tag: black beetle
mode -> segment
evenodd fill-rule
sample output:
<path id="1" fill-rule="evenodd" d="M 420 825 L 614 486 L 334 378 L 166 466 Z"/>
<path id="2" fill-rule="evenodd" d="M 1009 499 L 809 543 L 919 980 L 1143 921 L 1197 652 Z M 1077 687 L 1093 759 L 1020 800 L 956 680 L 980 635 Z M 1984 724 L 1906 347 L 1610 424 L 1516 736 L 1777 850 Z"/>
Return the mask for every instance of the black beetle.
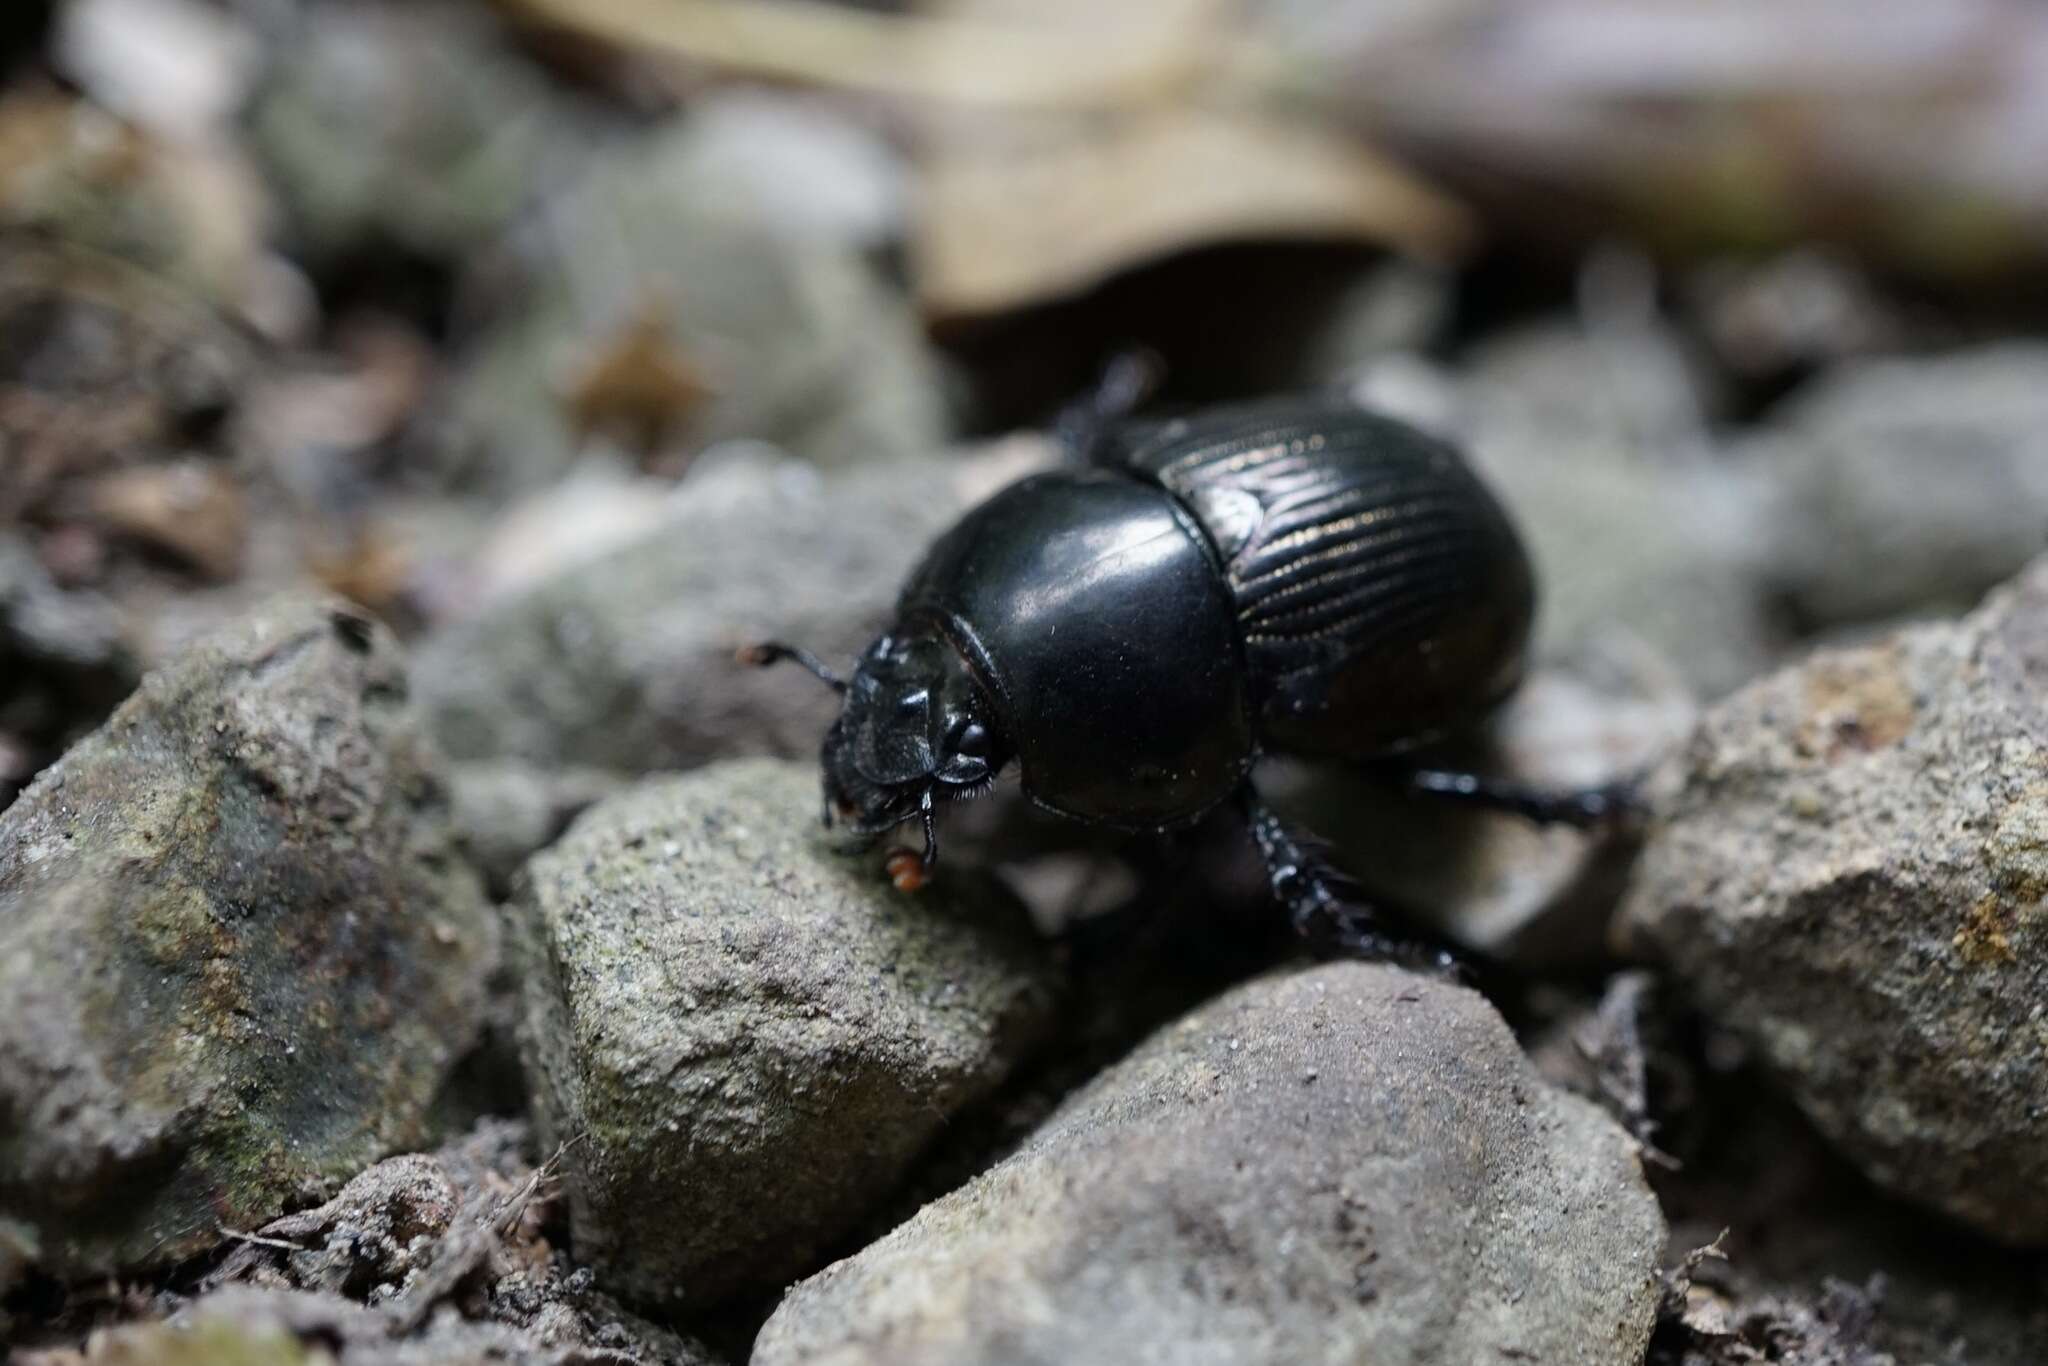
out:
<path id="1" fill-rule="evenodd" d="M 765 643 L 742 653 L 753 664 L 795 659 L 846 698 L 822 748 L 826 811 L 868 838 L 921 818 L 927 865 L 936 857 L 935 803 L 980 794 L 1013 758 L 1035 803 L 1076 819 L 1139 832 L 1187 826 L 1223 802 L 1236 802 L 1264 858 L 1273 890 L 1300 928 L 1373 956 L 1405 952 L 1339 878 L 1261 803 L 1251 783 L 1254 760 L 1268 751 L 1375 764 L 1417 790 L 1512 810 L 1535 820 L 1593 824 L 1626 801 L 1618 789 L 1552 794 L 1416 764 L 1400 757 L 1484 719 L 1521 681 L 1536 601 L 1530 562 L 1507 514 L 1452 447 L 1407 425 L 1334 398 L 1305 397 L 1222 406 L 1173 420 L 1137 421 L 1121 415 L 1138 386 L 1114 370 L 1099 399 L 1063 424 L 1075 467 L 1029 476 L 969 512 L 932 546 L 901 592 L 893 625 L 864 654 L 848 681 L 799 648 Z M 899 854 L 891 869 L 907 887 L 919 881 L 915 862 Z"/>

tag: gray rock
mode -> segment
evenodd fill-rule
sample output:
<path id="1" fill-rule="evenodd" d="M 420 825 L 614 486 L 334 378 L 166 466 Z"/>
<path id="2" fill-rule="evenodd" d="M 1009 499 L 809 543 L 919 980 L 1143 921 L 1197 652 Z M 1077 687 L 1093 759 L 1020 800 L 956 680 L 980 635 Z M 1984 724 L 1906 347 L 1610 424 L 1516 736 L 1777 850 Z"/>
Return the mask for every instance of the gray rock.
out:
<path id="1" fill-rule="evenodd" d="M 1770 666 L 1784 644 L 1767 613 L 1765 486 L 1708 448 L 1699 401 L 1678 365 L 1651 364 L 1657 349 L 1644 339 L 1612 338 L 1553 328 L 1501 340 L 1476 357 L 1461 387 L 1457 431 L 1528 537 L 1542 587 L 1538 643 L 1548 657 L 1567 657 L 1589 637 L 1619 626 L 1641 637 L 1677 664 L 1688 683 L 1704 697 L 1719 696 Z"/>
<path id="2" fill-rule="evenodd" d="M 1448 272 L 1396 257 L 1342 283 L 1330 299 L 1315 331 L 1305 338 L 1298 383 L 1304 388 L 1351 383 L 1383 362 L 1426 350 L 1446 330 L 1454 305 L 1453 281 Z"/>
<path id="3" fill-rule="evenodd" d="M 139 678 L 115 605 L 94 591 L 67 591 L 54 582 L 34 550 L 21 537 L 0 531 L 0 810 L 4 810 L 34 771 L 56 755 L 69 740 L 102 721 Z"/>
<path id="4" fill-rule="evenodd" d="M 776 231 L 793 238 L 880 252 L 904 240 L 912 179 L 904 156 L 873 122 L 860 120 L 844 102 L 756 86 L 705 90 L 689 104 L 694 136 L 693 170 L 745 186 L 749 199 Z"/>
<path id="5" fill-rule="evenodd" d="M 924 460 L 825 477 L 796 462 L 743 461 L 694 476 L 658 529 L 624 548 L 564 571 L 441 632 L 420 650 L 416 678 L 436 736 L 450 753 L 463 760 L 505 757 L 546 765 L 577 764 L 636 773 L 751 752 L 812 756 L 838 705 L 832 694 L 794 668 L 760 671 L 738 665 L 733 652 L 747 642 L 774 637 L 804 644 L 829 660 L 850 662 L 885 623 L 903 579 L 927 544 L 984 486 L 970 479 L 971 467 Z"/>
<path id="6" fill-rule="evenodd" d="M 1929 359 L 1868 361 L 1844 366 L 1802 395 L 1746 451 L 1782 484 L 1777 510 L 1774 575 L 1794 606 L 1813 624 L 1824 626 L 1922 611 L 1963 609 L 2048 547 L 2048 346 L 2011 343 Z"/>
<path id="7" fill-rule="evenodd" d="M 1383 782 L 1326 765 L 1293 765 L 1262 780 L 1262 791 L 1275 806 L 1330 843 L 1338 862 L 1368 888 L 1419 914 L 1468 947 L 1523 963 L 1558 965 L 1597 961 L 1605 955 L 1607 931 L 1637 850 L 1637 840 L 1620 824 L 1593 831 L 1534 825 L 1518 816 L 1473 810 L 1392 790 Z M 1449 756 L 1476 771 L 1546 789 L 1571 790 L 1621 783 L 1647 773 L 1688 738 L 1699 709 L 1672 666 L 1639 640 L 1614 632 L 1584 641 L 1569 659 L 1537 670 L 1479 738 Z"/>
<path id="8" fill-rule="evenodd" d="M 1346 963 L 1254 981 L 1166 1030 L 1066 1102 L 1016 1155 L 788 1294 L 757 1340 L 754 1365 L 989 1361 L 1017 1363 L 1385 1362 L 1640 1362 L 1652 1324 L 1664 1224 L 1627 1138 L 1591 1106 L 1542 1084 L 1493 1009 L 1475 993 L 1380 965 Z"/>
<path id="9" fill-rule="evenodd" d="M 101 594 L 89 591 L 67 591 L 56 584 L 30 546 L 16 534 L 0 534 L 0 659 L 20 668 L 47 668 L 82 674 L 100 673 L 118 677 L 134 669 L 115 607 Z"/>
<path id="10" fill-rule="evenodd" d="M 811 223 L 787 221 L 784 199 L 765 194 L 756 168 L 734 157 L 731 121 L 685 117 L 640 138 L 608 146 L 519 242 L 524 278 L 510 288 L 502 279 L 479 280 L 473 292 L 494 299 L 513 298 L 455 377 L 445 415 L 450 445 L 470 459 L 457 473 L 495 490 L 526 490 L 553 480 L 576 459 L 583 439 L 568 403 L 577 379 L 639 321 L 657 321 L 681 361 L 701 378 L 709 394 L 668 439 L 694 451 L 730 438 L 768 441 L 806 460 L 829 466 L 930 454 L 943 443 L 947 429 L 938 364 L 906 299 L 884 279 L 858 245 L 830 237 Z"/>
<path id="11" fill-rule="evenodd" d="M 451 816 L 458 844 L 484 875 L 493 893 L 501 896 L 509 891 L 514 877 L 530 856 L 557 838 L 576 815 L 620 787 L 625 780 L 610 771 L 578 768 L 548 769 L 511 761 L 487 761 L 454 765 L 450 772 Z"/>
<path id="12" fill-rule="evenodd" d="M 1051 1023 L 1056 982 L 1013 901 L 988 880 L 946 876 L 914 900 L 892 890 L 872 856 L 852 860 L 832 852 L 818 826 L 814 767 L 752 759 L 642 785 L 592 808 L 560 843 L 532 860 L 519 904 L 526 965 L 521 1045 L 545 1142 L 573 1142 L 562 1157 L 577 1252 L 618 1292 L 636 1301 L 703 1306 L 740 1291 L 767 1289 L 815 1264 L 820 1252 L 887 1196 L 914 1157 L 963 1107 L 988 1094 Z"/>
<path id="13" fill-rule="evenodd" d="M 442 2 L 399 7 L 307 6 L 291 19 L 247 115 L 249 145 L 285 206 L 302 252 L 324 261 L 359 252 L 396 249 L 454 265 L 493 239 L 551 177 L 567 172 L 581 143 L 570 107 L 532 64 L 514 53 L 499 25 L 476 11 Z"/>
<path id="14" fill-rule="evenodd" d="M 1833 248 L 1804 245 L 1764 258 L 1728 257 L 1706 260 L 1683 272 L 1677 301 L 1693 331 L 1705 337 L 1719 366 L 1747 380 L 1777 381 L 1845 360 L 1899 349 L 1909 342 L 1942 341 L 1926 335 L 1853 258 Z"/>
<path id="15" fill-rule="evenodd" d="M 2013 1243 L 2048 1241 L 2048 881 L 2048 564 L 2042 560 L 1963 622 L 1908 630 L 1877 646 L 1819 653 L 1715 706 L 1667 779 L 1676 785 L 1622 912 L 1627 937 L 1673 967 L 1673 980 L 1720 1023 L 1749 1041 L 1819 1128 L 1875 1182 Z"/>
<path id="16" fill-rule="evenodd" d="M 40 1242 L 35 1229 L 14 1219 L 0 1218 L 0 1298 L 6 1297 L 27 1275 L 37 1262 Z M 0 1309 L 0 1330 L 5 1330 L 8 1320 L 5 1311 Z"/>
<path id="17" fill-rule="evenodd" d="M 404 704 L 404 666 L 387 633 L 338 601 L 280 602 L 152 674 L 111 719 L 37 779 L 0 821 L 0 1112 L 0 1211 L 39 1227 L 46 1264 L 63 1276 L 172 1262 L 216 1244 L 222 1226 L 247 1227 L 347 1177 L 380 1154 L 421 1141 L 430 1103 L 475 1032 L 497 937 L 474 877 L 453 852 L 429 755 Z"/>

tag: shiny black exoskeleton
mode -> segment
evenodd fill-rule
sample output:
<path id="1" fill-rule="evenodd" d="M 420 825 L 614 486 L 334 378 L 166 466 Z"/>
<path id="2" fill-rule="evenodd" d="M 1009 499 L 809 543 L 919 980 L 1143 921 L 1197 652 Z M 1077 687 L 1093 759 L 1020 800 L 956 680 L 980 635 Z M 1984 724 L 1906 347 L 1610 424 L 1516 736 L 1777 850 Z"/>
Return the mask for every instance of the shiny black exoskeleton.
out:
<path id="1" fill-rule="evenodd" d="M 868 837 L 921 817 L 928 863 L 936 854 L 935 803 L 977 794 L 1013 759 L 1034 802 L 1075 819 L 1136 831 L 1185 826 L 1224 802 L 1237 802 L 1265 859 L 1274 890 L 1304 930 L 1325 932 L 1356 952 L 1389 953 L 1400 948 L 1258 800 L 1250 780 L 1255 759 L 1267 751 L 1389 764 L 1416 789 L 1510 808 L 1536 819 L 1592 822 L 1614 804 L 1607 792 L 1550 797 L 1462 774 L 1407 767 L 1394 757 L 1479 721 L 1514 689 L 1523 671 L 1536 597 L 1529 560 L 1504 511 L 1453 448 L 1404 424 L 1325 397 L 1232 405 L 1169 421 L 1102 420 L 1073 426 L 1076 466 L 1027 478 L 975 508 L 933 545 L 900 594 L 895 621 L 844 681 L 799 649 L 773 644 L 751 652 L 758 663 L 795 657 L 846 696 L 822 749 L 826 810 Z"/>

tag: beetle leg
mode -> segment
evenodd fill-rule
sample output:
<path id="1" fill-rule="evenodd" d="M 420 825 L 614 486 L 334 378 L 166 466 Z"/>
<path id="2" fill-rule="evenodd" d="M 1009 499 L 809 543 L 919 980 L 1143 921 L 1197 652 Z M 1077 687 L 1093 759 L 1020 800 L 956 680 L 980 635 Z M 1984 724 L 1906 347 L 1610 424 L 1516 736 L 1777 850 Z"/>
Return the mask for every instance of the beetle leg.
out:
<path id="1" fill-rule="evenodd" d="M 1111 358 L 1092 392 L 1066 406 L 1055 419 L 1053 431 L 1070 458 L 1080 463 L 1095 463 L 1106 430 L 1135 412 L 1157 389 L 1165 367 L 1158 354 L 1146 349 L 1135 348 L 1118 353 Z"/>
<path id="2" fill-rule="evenodd" d="M 1538 824 L 1561 824 L 1583 829 L 1635 823 L 1644 812 L 1638 782 L 1629 780 L 1579 790 L 1549 789 L 1465 772 L 1431 769 L 1411 769 L 1399 772 L 1396 779 L 1410 791 L 1485 809 L 1508 812 Z"/>
<path id="3" fill-rule="evenodd" d="M 1387 931 L 1353 882 L 1335 869 L 1309 845 L 1290 831 L 1248 785 L 1241 800 L 1248 829 L 1263 858 L 1273 896 L 1287 909 L 1297 932 L 1311 941 L 1350 956 L 1390 960 L 1452 972 L 1459 967 L 1457 956 L 1444 949 Z"/>
<path id="4" fill-rule="evenodd" d="M 818 678 L 836 692 L 844 693 L 848 685 L 846 680 L 808 651 L 802 648 L 777 642 L 761 642 L 742 647 L 735 656 L 740 664 L 758 667 L 768 667 L 784 660 L 793 661 Z"/>
<path id="5" fill-rule="evenodd" d="M 921 797 L 920 810 L 924 840 L 922 866 L 928 870 L 936 864 L 938 857 L 938 845 L 936 833 L 935 798 L 932 788 L 927 788 Z"/>

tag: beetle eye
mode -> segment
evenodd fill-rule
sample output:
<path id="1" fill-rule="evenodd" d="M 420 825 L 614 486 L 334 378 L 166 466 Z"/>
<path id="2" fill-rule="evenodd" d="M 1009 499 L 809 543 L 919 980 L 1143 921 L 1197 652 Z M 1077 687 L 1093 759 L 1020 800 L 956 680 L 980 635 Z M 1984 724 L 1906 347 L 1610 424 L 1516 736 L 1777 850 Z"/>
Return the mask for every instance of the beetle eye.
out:
<path id="1" fill-rule="evenodd" d="M 988 755 L 989 741 L 987 732 L 981 724 L 969 721 L 959 730 L 954 738 L 953 749 L 957 754 L 972 758 L 984 758 Z"/>

